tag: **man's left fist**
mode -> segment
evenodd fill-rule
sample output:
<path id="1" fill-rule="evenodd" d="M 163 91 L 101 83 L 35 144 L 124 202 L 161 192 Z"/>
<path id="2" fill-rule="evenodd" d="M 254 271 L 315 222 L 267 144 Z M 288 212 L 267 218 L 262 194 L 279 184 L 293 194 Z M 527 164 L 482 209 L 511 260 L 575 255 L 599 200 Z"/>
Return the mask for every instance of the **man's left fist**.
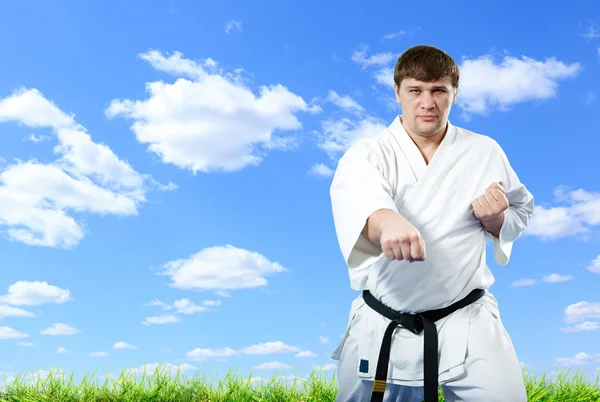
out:
<path id="1" fill-rule="evenodd" d="M 482 222 L 486 222 L 493 221 L 499 218 L 505 210 L 510 206 L 504 189 L 498 184 L 494 182 L 486 189 L 485 193 L 474 200 L 472 204 L 475 216 Z"/>

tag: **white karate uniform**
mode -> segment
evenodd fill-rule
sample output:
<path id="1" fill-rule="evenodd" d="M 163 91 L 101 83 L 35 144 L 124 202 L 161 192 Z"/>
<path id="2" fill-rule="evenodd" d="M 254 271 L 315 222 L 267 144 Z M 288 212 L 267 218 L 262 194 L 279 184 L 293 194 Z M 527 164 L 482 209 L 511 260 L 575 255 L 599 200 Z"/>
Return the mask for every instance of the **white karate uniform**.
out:
<path id="1" fill-rule="evenodd" d="M 495 260 L 502 266 L 508 263 L 514 241 L 522 234 L 533 212 L 533 197 L 519 180 L 498 143 L 489 137 L 448 124 L 448 131 L 428 165 L 401 123 L 401 116 L 397 116 L 389 127 L 374 136 L 357 140 L 340 159 L 331 186 L 332 211 L 340 248 L 348 267 L 351 288 L 358 291 L 368 289 L 378 300 L 397 311 L 413 313 L 445 307 L 463 298 L 476 288 L 486 289 L 486 294 L 474 303 L 436 322 L 439 341 L 439 380 L 448 401 L 525 402 L 526 397 L 521 368 L 510 339 L 501 321 L 496 300 L 487 290 L 495 280 L 486 263 L 486 240 L 492 239 Z M 339 392 L 336 402 L 369 401 L 383 335 L 390 321 L 366 305 L 360 294 L 352 303 L 346 334 L 331 357 L 339 362 L 338 370 Z M 417 335 L 397 326 L 393 336 L 384 401 L 421 401 L 423 397 L 423 332 Z M 375 211 L 384 208 L 394 210 L 405 218 L 420 232 L 425 244 L 427 258 L 424 262 L 390 261 L 362 232 L 366 220 Z M 510 206 L 506 211 L 499 239 L 490 235 L 473 214 L 472 203 L 494 181 L 505 189 Z"/>

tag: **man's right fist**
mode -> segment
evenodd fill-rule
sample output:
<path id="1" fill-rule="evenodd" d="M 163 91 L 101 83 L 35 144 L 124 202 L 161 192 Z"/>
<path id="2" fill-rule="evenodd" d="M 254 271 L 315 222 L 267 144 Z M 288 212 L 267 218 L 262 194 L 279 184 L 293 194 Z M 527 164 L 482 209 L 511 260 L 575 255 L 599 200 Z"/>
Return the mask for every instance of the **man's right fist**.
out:
<path id="1" fill-rule="evenodd" d="M 416 261 L 424 261 L 426 258 L 426 253 L 424 241 L 421 236 L 418 230 L 411 225 L 406 219 L 399 215 L 396 215 L 385 220 L 381 223 L 380 236 L 380 242 L 383 252 L 389 260 L 406 260 L 411 262 Z"/>

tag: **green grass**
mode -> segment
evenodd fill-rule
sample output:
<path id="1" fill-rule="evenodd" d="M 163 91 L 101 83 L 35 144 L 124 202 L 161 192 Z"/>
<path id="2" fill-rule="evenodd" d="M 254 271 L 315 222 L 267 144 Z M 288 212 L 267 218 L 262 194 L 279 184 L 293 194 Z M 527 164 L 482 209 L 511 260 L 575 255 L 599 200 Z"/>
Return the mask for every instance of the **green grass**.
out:
<path id="1" fill-rule="evenodd" d="M 0 401 L 23 402 L 43 401 L 78 402 L 146 402 L 172 401 L 225 402 L 267 401 L 290 402 L 294 401 L 313 402 L 321 402 L 334 401 L 337 390 L 335 373 L 328 377 L 315 369 L 306 379 L 287 380 L 278 374 L 267 380 L 257 381 L 258 376 L 241 377 L 234 371 L 229 371 L 224 379 L 210 381 L 207 377 L 198 375 L 188 378 L 179 372 L 171 377 L 166 366 L 160 366 L 152 373 L 144 372 L 136 377 L 131 370 L 124 370 L 119 377 L 112 379 L 105 378 L 103 385 L 98 379 L 86 376 L 78 385 L 73 380 L 73 374 L 68 377 L 60 372 L 52 370 L 46 379 L 33 379 L 29 376 L 17 376 L 13 383 L 8 385 L 4 382 L 3 391 L 0 391 Z M 545 376 L 537 377 L 529 372 L 524 372 L 529 401 L 543 402 L 600 402 L 599 376 L 594 381 L 585 381 L 583 372 L 569 376 L 569 371 L 562 371 L 555 380 L 549 380 Z M 440 388 L 439 401 L 444 401 Z"/>

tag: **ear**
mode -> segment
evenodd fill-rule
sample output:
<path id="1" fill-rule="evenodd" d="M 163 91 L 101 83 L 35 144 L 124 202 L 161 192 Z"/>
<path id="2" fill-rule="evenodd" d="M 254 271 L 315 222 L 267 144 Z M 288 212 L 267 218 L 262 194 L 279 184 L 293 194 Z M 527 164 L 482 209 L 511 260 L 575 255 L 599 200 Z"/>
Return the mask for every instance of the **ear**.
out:
<path id="1" fill-rule="evenodd" d="M 455 88 L 454 90 L 454 94 L 452 104 L 456 104 L 457 94 L 458 92 L 458 88 Z"/>

